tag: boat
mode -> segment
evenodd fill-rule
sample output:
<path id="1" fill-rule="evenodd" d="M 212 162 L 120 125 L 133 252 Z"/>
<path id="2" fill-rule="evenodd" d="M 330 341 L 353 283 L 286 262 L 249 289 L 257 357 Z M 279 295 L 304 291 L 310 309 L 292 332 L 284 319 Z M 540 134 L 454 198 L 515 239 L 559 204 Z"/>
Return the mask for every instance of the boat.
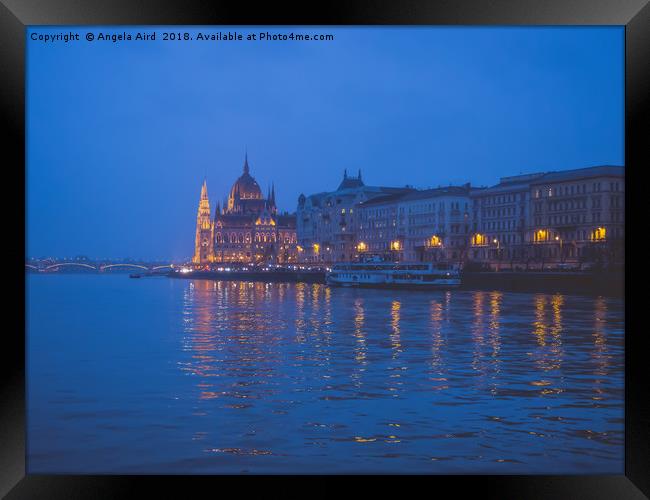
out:
<path id="1" fill-rule="evenodd" d="M 326 274 L 326 283 L 335 286 L 380 288 L 409 288 L 416 289 L 451 288 L 461 286 L 460 269 L 452 264 L 431 262 L 393 262 L 373 259 L 362 262 L 348 262 L 334 264 Z"/>

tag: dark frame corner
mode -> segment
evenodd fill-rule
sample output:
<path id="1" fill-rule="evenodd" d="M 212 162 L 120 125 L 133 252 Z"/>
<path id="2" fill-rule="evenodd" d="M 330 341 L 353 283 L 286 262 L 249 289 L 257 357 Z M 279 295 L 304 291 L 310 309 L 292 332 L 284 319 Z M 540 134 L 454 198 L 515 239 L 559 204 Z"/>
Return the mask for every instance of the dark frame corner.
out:
<path id="1" fill-rule="evenodd" d="M 14 189 L 24 208 L 25 122 L 25 28 L 30 25 L 191 24 L 348 24 L 507 25 L 624 25 L 626 34 L 625 135 L 626 172 L 634 178 L 642 166 L 643 149 L 647 146 L 648 100 L 650 85 L 650 5 L 647 0 L 549 0 L 543 3 L 535 0 L 496 0 L 489 2 L 478 0 L 439 1 L 405 0 L 399 2 L 360 0 L 343 3 L 324 2 L 316 6 L 289 8 L 272 3 L 263 4 L 252 11 L 247 5 L 230 1 L 203 2 L 166 0 L 137 2 L 118 0 L 108 3 L 100 0 L 72 1 L 2 0 L 0 4 L 0 67 L 2 71 L 0 101 L 7 126 L 4 143 L 11 158 L 4 163 L 5 171 L 15 176 Z M 457 490 L 480 489 L 481 497 L 510 498 L 650 498 L 650 409 L 650 389 L 642 381 L 650 378 L 642 338 L 645 328 L 633 329 L 631 307 L 640 303 L 639 297 L 626 293 L 626 361 L 625 476 L 436 476 L 431 478 L 438 486 L 443 483 Z M 119 476 L 37 476 L 25 474 L 25 380 L 24 315 L 13 314 L 4 334 L 0 405 L 0 495 L 12 499 L 37 497 L 58 498 L 112 498 L 149 490 L 155 480 L 158 487 L 173 483 L 188 486 L 189 480 L 184 478 Z M 19 311 L 24 310 L 24 220 L 8 217 L 16 234 L 23 234 L 22 243 L 12 246 L 12 277 L 23 294 L 16 293 Z M 636 217 L 631 200 L 642 199 L 641 183 L 627 182 L 626 215 Z M 4 196 L 5 213 L 12 214 L 17 203 Z M 190 486 L 203 483 L 224 478 L 194 477 Z M 628 264 L 626 270 L 627 290 L 630 284 Z"/>

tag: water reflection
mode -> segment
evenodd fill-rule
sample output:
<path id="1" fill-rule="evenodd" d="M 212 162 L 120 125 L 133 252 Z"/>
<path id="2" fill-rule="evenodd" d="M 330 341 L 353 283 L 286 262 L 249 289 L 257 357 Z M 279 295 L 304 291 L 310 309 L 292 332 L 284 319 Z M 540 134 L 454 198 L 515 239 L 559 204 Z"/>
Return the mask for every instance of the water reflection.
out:
<path id="1" fill-rule="evenodd" d="M 606 389 L 603 389 L 603 383 L 609 372 L 609 364 L 610 356 L 608 351 L 606 325 L 607 309 L 607 305 L 606 300 L 602 297 L 598 297 L 595 302 L 594 307 L 594 328 L 593 335 L 594 349 L 592 353 L 592 357 L 595 365 L 594 394 L 591 398 L 596 401 L 600 401 L 604 399 L 606 395 Z"/>
<path id="2" fill-rule="evenodd" d="M 430 380 L 434 383 L 432 388 L 436 390 L 443 390 L 448 388 L 447 381 L 447 374 L 444 361 L 445 339 L 443 335 L 443 305 L 438 301 L 434 299 L 430 303 L 430 317 L 431 339 L 431 373 Z"/>
<path id="3" fill-rule="evenodd" d="M 490 293 L 490 309 L 489 332 L 489 340 L 492 350 L 491 355 L 492 387 L 491 391 L 495 394 L 498 386 L 498 377 L 500 370 L 500 366 L 501 360 L 499 356 L 500 350 L 500 322 L 501 302 L 503 295 L 501 292 L 494 291 Z"/>
<path id="4" fill-rule="evenodd" d="M 339 289 L 310 284 L 280 284 L 169 280 L 130 280 L 122 276 L 68 276 L 30 277 L 28 317 L 28 461 L 30 473 L 265 473 L 314 472 L 529 473 L 623 473 L 624 303 L 619 299 L 567 295 L 457 291 L 399 291 Z"/>
<path id="5" fill-rule="evenodd" d="M 543 372 L 541 377 L 531 381 L 530 384 L 540 388 L 538 393 L 542 396 L 564 392 L 564 385 L 561 374 L 562 364 L 564 353 L 562 338 L 564 332 L 563 323 L 563 314 L 564 296 L 557 294 L 550 297 L 539 294 L 534 297 L 535 313 L 532 332 L 537 341 L 537 347 L 535 351 L 534 360 L 537 369 Z"/>
<path id="6" fill-rule="evenodd" d="M 397 356 L 401 351 L 400 324 L 401 303 L 395 300 L 391 302 L 390 314 L 391 320 L 391 333 L 390 337 L 391 345 L 393 349 L 393 357 L 397 357 Z"/>
<path id="7" fill-rule="evenodd" d="M 354 303 L 354 336 L 356 340 L 355 347 L 355 358 L 360 364 L 365 365 L 367 347 L 366 344 L 366 335 L 364 330 L 365 312 L 363 305 L 364 303 L 362 298 L 357 298 Z"/>
<path id="8" fill-rule="evenodd" d="M 480 375 L 484 375 L 483 361 L 484 355 L 485 333 L 485 323 L 486 319 L 485 310 L 485 293 L 481 291 L 472 294 L 473 298 L 473 305 L 472 309 L 473 315 L 473 319 L 471 331 L 473 348 L 472 369 L 479 373 Z"/>
<path id="9" fill-rule="evenodd" d="M 190 362 L 179 362 L 181 369 L 196 377 L 197 399 L 201 401 L 219 398 L 225 400 L 224 407 L 240 409 L 251 406 L 238 400 L 261 398 L 270 389 L 251 389 L 255 386 L 268 386 L 275 375 L 277 354 L 272 347 L 279 338 L 272 332 L 283 324 L 282 318 L 269 314 L 273 304 L 281 304 L 282 288 L 262 283 L 232 282 L 216 282 L 197 280 L 189 282 L 184 294 L 183 305 L 184 330 L 183 351 L 191 351 Z M 208 415 L 205 408 L 196 406 L 193 415 Z"/>
<path id="10" fill-rule="evenodd" d="M 212 443 L 205 451 L 232 449 L 242 456 L 257 456 L 250 449 L 271 456 L 309 456 L 317 462 L 328 456 L 347 455 L 345 442 L 367 447 L 379 442 L 398 447 L 390 450 L 365 448 L 360 454 L 375 464 L 389 456 L 401 463 L 425 456 L 428 463 L 461 460 L 507 464 L 533 464 L 540 469 L 516 469 L 523 471 L 553 471 L 558 462 L 574 468 L 585 452 L 582 440 L 597 434 L 605 447 L 619 446 L 619 441 L 601 436 L 619 436 L 622 424 L 622 364 L 613 369 L 611 359 L 622 357 L 622 335 L 618 336 L 614 348 L 607 341 L 611 331 L 611 300 L 539 294 L 508 294 L 500 292 L 442 292 L 435 295 L 338 289 L 316 284 L 214 283 L 197 281 L 188 283 L 183 296 L 183 351 L 192 354 L 178 363 L 181 370 L 195 377 L 196 400 L 193 416 L 205 416 L 205 423 L 196 427 L 195 435 Z M 615 469 L 622 452 L 620 447 L 600 451 L 599 460 Z M 232 440 L 215 432 L 214 424 L 223 421 L 234 433 Z M 239 420 L 233 420 L 224 410 L 239 410 Z M 584 398 L 606 404 L 583 406 Z M 616 303 L 614 316 L 622 316 L 622 306 Z M 584 375 L 588 369 L 594 376 L 587 382 Z M 563 414 L 562 408 L 572 408 L 571 414 Z M 310 450 L 321 450 L 321 455 L 311 455 Z M 563 361 L 569 351 L 571 363 Z M 218 406 L 200 406 L 211 401 Z"/>

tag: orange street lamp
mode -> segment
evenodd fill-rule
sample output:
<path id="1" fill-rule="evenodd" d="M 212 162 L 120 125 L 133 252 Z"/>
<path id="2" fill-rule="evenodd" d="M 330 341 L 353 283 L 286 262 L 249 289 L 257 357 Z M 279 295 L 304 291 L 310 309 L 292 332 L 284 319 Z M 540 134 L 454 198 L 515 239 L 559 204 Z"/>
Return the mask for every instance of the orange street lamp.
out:
<path id="1" fill-rule="evenodd" d="M 563 262 L 563 240 L 559 235 L 555 235 L 555 240 L 559 242 L 560 260 L 562 264 Z"/>

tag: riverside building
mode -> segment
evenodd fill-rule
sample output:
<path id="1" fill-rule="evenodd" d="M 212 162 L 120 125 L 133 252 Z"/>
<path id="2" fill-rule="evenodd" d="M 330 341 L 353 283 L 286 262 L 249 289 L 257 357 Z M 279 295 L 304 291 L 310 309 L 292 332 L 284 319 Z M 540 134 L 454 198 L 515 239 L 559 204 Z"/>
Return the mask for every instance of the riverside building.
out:
<path id="1" fill-rule="evenodd" d="M 532 250 L 527 257 L 537 262 L 554 262 L 567 263 L 597 262 L 610 263 L 623 261 L 625 226 L 625 189 L 624 166 L 598 166 L 594 167 L 547 173 L 531 183 L 530 192 L 531 207 L 527 235 L 527 239 Z"/>
<path id="2" fill-rule="evenodd" d="M 422 190 L 365 186 L 360 175 L 351 178 L 346 173 L 337 191 L 299 197 L 297 216 L 298 253 L 300 261 L 329 263 L 356 260 L 363 255 L 376 254 L 398 261 L 445 261 L 488 266 L 494 269 L 580 267 L 596 263 L 622 263 L 624 255 L 624 166 L 596 166 L 571 170 L 540 172 L 501 178 L 499 183 L 490 187 L 453 186 Z"/>
<path id="3" fill-rule="evenodd" d="M 296 215 L 296 224 L 298 239 L 298 257 L 301 262 L 312 263 L 328 263 L 354 260 L 357 256 L 358 207 L 362 203 L 380 196 L 411 191 L 411 188 L 402 188 L 375 186 L 366 186 L 363 182 L 360 169 L 357 176 L 349 176 L 346 169 L 340 184 L 336 190 L 309 195 L 300 194 Z"/>
<path id="4" fill-rule="evenodd" d="M 295 262 L 297 258 L 296 216 L 278 212 L 275 201 L 275 189 L 273 185 L 265 198 L 255 178 L 250 173 L 250 169 L 246 155 L 242 175 L 234 182 L 223 209 L 217 202 L 214 217 L 210 216 L 210 205 L 207 189 L 207 182 L 204 181 L 201 191 L 196 227 L 195 246 L 193 261 L 195 265 L 203 266 L 215 263 L 274 263 L 283 264 Z"/>
<path id="5" fill-rule="evenodd" d="M 555 267 L 566 264 L 579 265 L 592 262 L 614 263 L 623 261 L 624 242 L 624 166 L 596 166 L 584 168 L 505 177 L 495 186 L 473 193 L 474 222 L 470 242 L 469 259 L 496 267 Z"/>
<path id="6" fill-rule="evenodd" d="M 361 203 L 359 207 L 359 223 L 357 249 L 358 254 L 368 253 L 377 254 L 398 261 L 462 261 L 465 257 L 471 226 L 471 193 L 474 189 L 468 184 L 461 186 L 453 186 L 422 190 L 415 190 L 383 196 Z"/>

